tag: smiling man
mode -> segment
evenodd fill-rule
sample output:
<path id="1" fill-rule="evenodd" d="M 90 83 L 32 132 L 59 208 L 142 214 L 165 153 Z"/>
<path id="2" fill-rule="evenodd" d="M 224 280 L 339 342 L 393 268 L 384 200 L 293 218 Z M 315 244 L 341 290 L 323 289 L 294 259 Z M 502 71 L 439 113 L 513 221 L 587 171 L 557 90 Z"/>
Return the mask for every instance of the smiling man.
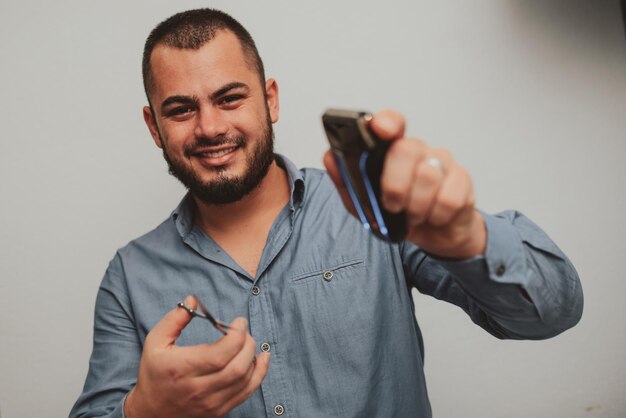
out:
<path id="1" fill-rule="evenodd" d="M 162 43 L 155 46 L 146 70 L 148 81 L 146 86 L 152 105 L 144 107 L 144 118 L 158 147 L 162 148 L 171 172 L 189 188 L 193 195 L 208 204 L 224 204 L 236 202 L 253 190 L 266 175 L 274 159 L 273 148 L 272 124 L 278 120 L 278 93 L 276 84 L 272 79 L 261 83 L 257 72 L 250 68 L 238 39 L 232 32 L 223 30 L 215 34 L 211 42 L 203 45 L 197 49 L 186 49 Z"/>
<path id="2" fill-rule="evenodd" d="M 142 114 L 155 144 L 162 149 L 170 170 L 190 191 L 165 222 L 117 252 L 102 281 L 96 304 L 93 351 L 84 390 L 69 416 L 74 417 L 304 417 L 431 417 L 423 370 L 423 342 L 414 314 L 411 288 L 461 306 L 474 322 L 498 338 L 531 339 L 549 338 L 576 324 L 582 312 L 582 293 L 576 272 L 562 252 L 537 226 L 516 211 L 490 216 L 475 209 L 471 176 L 446 152 L 404 135 L 404 118 L 393 111 L 379 112 L 368 126 L 391 144 L 380 183 L 385 206 L 392 212 L 406 211 L 409 225 L 405 243 L 393 244 L 377 239 L 348 213 L 353 209 L 330 153 L 323 158 L 328 171 L 296 168 L 287 158 L 273 153 L 272 125 L 279 117 L 277 81 L 265 78 L 262 61 L 248 32 L 231 17 L 219 11 L 204 9 L 179 13 L 156 26 L 145 44 L 143 66 L 144 84 L 149 103 Z M 218 318 L 232 321 L 229 326 L 215 321 L 199 301 Z M 197 315 L 213 321 L 216 327 L 191 319 Z"/>

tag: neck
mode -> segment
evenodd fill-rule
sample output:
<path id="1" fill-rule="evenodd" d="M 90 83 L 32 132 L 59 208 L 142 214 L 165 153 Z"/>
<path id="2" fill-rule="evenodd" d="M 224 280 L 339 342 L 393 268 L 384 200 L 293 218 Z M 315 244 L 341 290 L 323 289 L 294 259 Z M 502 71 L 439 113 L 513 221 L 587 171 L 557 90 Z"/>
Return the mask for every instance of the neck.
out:
<path id="1" fill-rule="evenodd" d="M 210 235 L 219 235 L 223 233 L 229 233 L 240 228 L 267 229 L 273 222 L 275 218 L 289 200 L 290 196 L 290 188 L 287 173 L 273 161 L 266 175 L 255 189 L 238 201 L 228 204 L 208 204 L 194 197 L 195 207 L 194 220 L 198 226 Z"/>

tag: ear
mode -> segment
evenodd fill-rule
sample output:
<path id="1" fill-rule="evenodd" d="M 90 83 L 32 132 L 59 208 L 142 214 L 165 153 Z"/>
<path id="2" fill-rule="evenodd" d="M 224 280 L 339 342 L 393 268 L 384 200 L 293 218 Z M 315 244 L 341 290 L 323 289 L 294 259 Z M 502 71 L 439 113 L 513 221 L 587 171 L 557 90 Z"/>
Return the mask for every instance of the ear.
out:
<path id="1" fill-rule="evenodd" d="M 266 96 L 267 106 L 269 110 L 270 116 L 272 123 L 276 123 L 279 118 L 279 99 L 278 86 L 276 80 L 270 78 L 265 82 Z"/>
<path id="2" fill-rule="evenodd" d="M 163 145 L 157 124 L 152 111 L 149 106 L 144 106 L 143 111 L 143 116 L 144 120 L 157 147 L 162 149 Z"/>

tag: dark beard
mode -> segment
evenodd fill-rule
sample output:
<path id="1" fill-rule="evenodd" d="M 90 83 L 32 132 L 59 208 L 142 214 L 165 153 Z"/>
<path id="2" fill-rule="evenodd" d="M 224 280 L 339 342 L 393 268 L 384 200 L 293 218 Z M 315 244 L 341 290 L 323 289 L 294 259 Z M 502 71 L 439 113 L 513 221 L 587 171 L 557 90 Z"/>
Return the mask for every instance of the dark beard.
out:
<path id="1" fill-rule="evenodd" d="M 246 161 L 248 170 L 240 177 L 229 176 L 221 172 L 219 168 L 215 169 L 218 174 L 218 178 L 204 184 L 189 166 L 171 159 L 168 155 L 164 146 L 163 154 L 169 168 L 169 172 L 179 180 L 195 197 L 208 204 L 228 204 L 238 201 L 255 189 L 266 175 L 274 159 L 273 144 L 273 132 L 271 123 L 268 119 L 265 129 L 255 148 Z M 221 136 L 214 138 L 200 138 L 193 144 L 184 149 L 185 157 L 189 158 L 197 148 L 230 144 L 243 148 L 251 146 L 244 136 L 230 137 Z"/>

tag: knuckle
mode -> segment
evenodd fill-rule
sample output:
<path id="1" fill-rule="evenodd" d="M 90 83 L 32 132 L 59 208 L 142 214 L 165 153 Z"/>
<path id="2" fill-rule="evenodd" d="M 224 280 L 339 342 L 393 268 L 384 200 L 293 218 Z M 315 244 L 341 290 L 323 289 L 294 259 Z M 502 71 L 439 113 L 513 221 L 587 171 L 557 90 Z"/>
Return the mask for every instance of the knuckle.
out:
<path id="1" fill-rule="evenodd" d="M 211 361 L 211 365 L 216 369 L 220 370 L 224 368 L 228 365 L 229 360 L 225 354 L 221 353 L 217 353 L 212 357 Z"/>
<path id="2" fill-rule="evenodd" d="M 440 208 L 443 212 L 447 214 L 449 213 L 453 213 L 459 210 L 463 207 L 463 203 L 457 195 L 443 195 L 445 196 L 440 196 L 437 203 Z"/>
<path id="3" fill-rule="evenodd" d="M 425 214 L 428 206 L 426 202 L 421 199 L 418 199 L 411 202 L 411 204 L 407 206 L 406 211 L 409 217 L 417 219 L 421 219 Z"/>
<path id="4" fill-rule="evenodd" d="M 437 227 L 442 227 L 448 224 L 453 218 L 453 212 L 444 209 L 440 207 L 433 211 L 430 216 L 429 222 L 433 225 Z"/>
<path id="5" fill-rule="evenodd" d="M 234 335 L 236 344 L 240 347 L 243 346 L 248 338 L 253 338 L 248 334 L 247 330 L 238 329 L 236 333 L 232 334 Z"/>
<path id="6" fill-rule="evenodd" d="M 232 369 L 231 370 L 232 375 L 235 380 L 241 379 L 243 377 L 247 374 L 249 367 L 241 362 L 238 363 L 233 365 Z"/>
<path id="7" fill-rule="evenodd" d="M 431 214 L 429 219 L 429 223 L 434 226 L 437 227 L 441 227 L 445 225 L 448 221 L 450 218 L 449 214 L 442 212 L 444 211 L 438 210 L 434 210 Z"/>
<path id="8" fill-rule="evenodd" d="M 430 184 L 435 184 L 441 180 L 443 176 L 441 170 L 438 168 L 426 163 L 421 164 L 418 170 L 418 175 L 423 183 Z"/>
<path id="9" fill-rule="evenodd" d="M 383 193 L 384 199 L 396 201 L 403 201 L 405 198 L 405 191 L 396 184 L 384 184 L 383 187 Z"/>
<path id="10" fill-rule="evenodd" d="M 165 372 L 171 382 L 177 383 L 183 381 L 185 377 L 185 373 L 177 367 L 168 367 Z"/>
<path id="11" fill-rule="evenodd" d="M 402 200 L 408 191 L 409 184 L 403 184 L 402 182 L 394 180 L 393 176 L 383 176 L 381 179 L 381 189 L 383 195 L 387 197 L 393 198 L 396 200 Z"/>
<path id="12" fill-rule="evenodd" d="M 470 173 L 462 166 L 457 164 L 454 169 L 458 171 L 457 176 L 465 183 L 469 185 L 471 185 L 472 181 Z"/>
<path id="13" fill-rule="evenodd" d="M 221 399 L 220 399 L 216 396 L 209 396 L 204 400 L 203 405 L 203 409 L 210 413 L 216 413 L 221 407 L 223 403 Z"/>
<path id="14" fill-rule="evenodd" d="M 431 214 L 430 221 L 434 226 L 443 226 L 449 223 L 462 211 L 467 208 L 467 205 L 461 197 L 457 196 L 445 196 L 439 198 L 437 202 L 436 207 Z"/>
<path id="15" fill-rule="evenodd" d="M 205 403 L 209 397 L 207 396 L 207 392 L 204 388 L 198 387 L 192 387 L 187 392 L 187 403 L 191 405 L 191 404 L 196 405 L 201 405 Z"/>
<path id="16" fill-rule="evenodd" d="M 410 139 L 406 139 L 394 141 L 388 151 L 393 159 L 401 159 L 416 158 L 421 152 L 423 146 L 418 140 Z"/>

